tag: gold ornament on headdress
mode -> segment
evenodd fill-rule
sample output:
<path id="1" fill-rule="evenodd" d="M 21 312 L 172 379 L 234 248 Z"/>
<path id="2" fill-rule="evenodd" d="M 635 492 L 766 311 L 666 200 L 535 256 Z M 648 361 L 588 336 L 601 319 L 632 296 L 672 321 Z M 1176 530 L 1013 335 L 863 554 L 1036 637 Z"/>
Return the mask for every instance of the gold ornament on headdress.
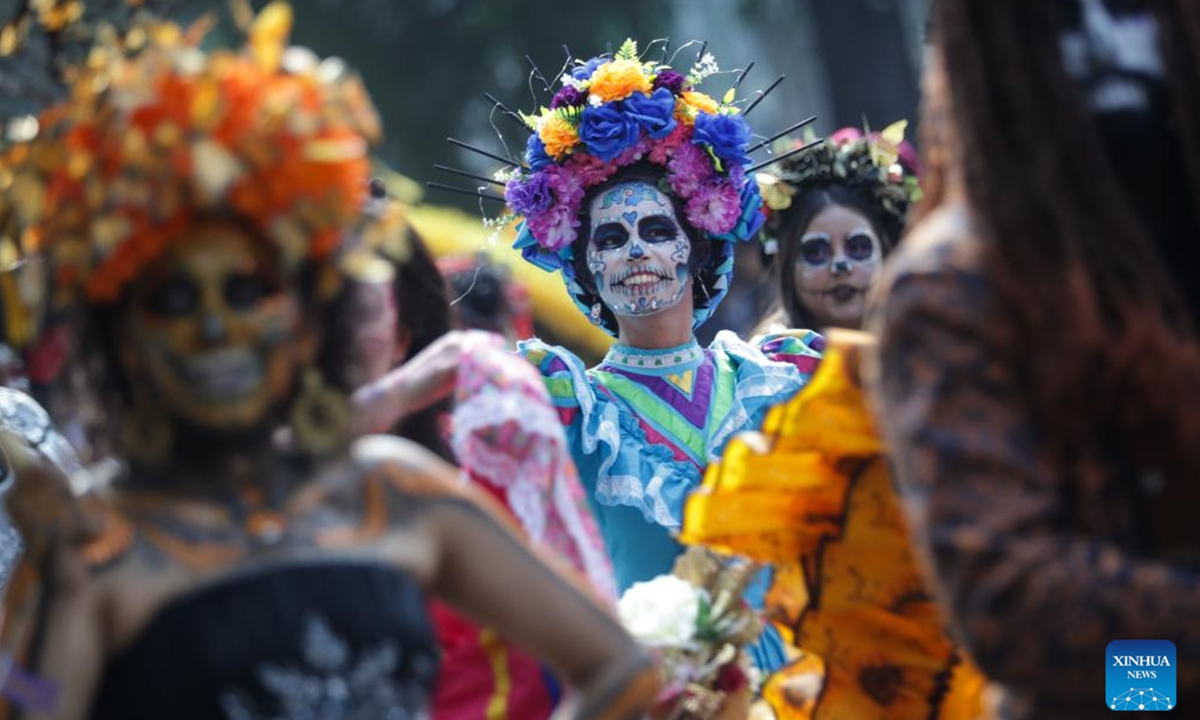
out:
<path id="1" fill-rule="evenodd" d="M 203 21 L 187 29 L 171 23 L 149 22 L 117 40 L 114 33 L 101 32 L 86 62 L 74 70 L 69 101 L 41 115 L 39 136 L 28 143 L 25 161 L 13 166 L 14 180 L 34 190 L 14 198 L 36 244 L 51 253 L 59 282 L 82 287 L 90 299 L 101 302 L 117 300 L 126 284 L 200 216 L 234 216 L 249 223 L 278 248 L 288 269 L 308 260 L 325 260 L 335 251 L 360 210 L 369 173 L 367 146 L 379 136 L 379 120 L 362 84 L 338 59 L 320 60 L 308 50 L 287 46 L 292 10 L 283 2 L 272 2 L 253 21 L 243 50 L 204 52 L 198 46 L 210 24 Z M 136 33 L 140 50 L 128 47 Z"/>

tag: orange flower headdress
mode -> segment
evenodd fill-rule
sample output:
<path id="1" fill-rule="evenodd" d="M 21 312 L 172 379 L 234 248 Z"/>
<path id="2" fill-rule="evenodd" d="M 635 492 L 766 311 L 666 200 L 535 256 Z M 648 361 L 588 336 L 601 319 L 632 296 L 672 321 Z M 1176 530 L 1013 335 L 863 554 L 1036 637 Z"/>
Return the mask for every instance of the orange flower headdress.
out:
<path id="1" fill-rule="evenodd" d="M 185 29 L 171 23 L 153 22 L 120 39 L 100 33 L 87 61 L 74 70 L 68 101 L 42 114 L 36 138 L 14 148 L 11 195 L 27 229 L 27 244 L 50 255 L 60 284 L 82 288 L 92 302 L 116 301 L 127 284 L 197 217 L 231 215 L 249 223 L 277 246 L 287 267 L 329 258 L 363 207 L 369 173 L 368 144 L 379 136 L 379 120 L 361 82 L 338 59 L 319 60 L 311 51 L 286 45 L 292 18 L 290 6 L 274 1 L 254 19 L 243 50 L 204 52 L 198 46 L 211 22 L 202 22 Z"/>

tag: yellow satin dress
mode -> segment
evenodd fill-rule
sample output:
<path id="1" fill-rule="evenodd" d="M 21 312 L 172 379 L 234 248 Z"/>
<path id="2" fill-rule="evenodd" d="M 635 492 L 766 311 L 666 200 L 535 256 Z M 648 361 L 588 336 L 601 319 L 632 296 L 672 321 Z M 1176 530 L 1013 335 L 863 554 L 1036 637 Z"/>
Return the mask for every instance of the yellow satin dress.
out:
<path id="1" fill-rule="evenodd" d="M 863 395 L 859 371 L 862 350 L 871 340 L 861 332 L 832 332 L 824 360 L 810 384 L 792 400 L 771 410 L 759 432 L 744 433 L 731 441 L 721 461 L 709 467 L 703 486 L 691 495 L 686 505 L 682 540 L 774 564 L 777 572 L 765 606 L 769 616 L 798 650 L 794 663 L 767 679 L 762 696 L 779 720 L 973 720 L 990 716 L 984 711 L 985 679 L 949 636 L 921 570 L 884 448 Z"/>

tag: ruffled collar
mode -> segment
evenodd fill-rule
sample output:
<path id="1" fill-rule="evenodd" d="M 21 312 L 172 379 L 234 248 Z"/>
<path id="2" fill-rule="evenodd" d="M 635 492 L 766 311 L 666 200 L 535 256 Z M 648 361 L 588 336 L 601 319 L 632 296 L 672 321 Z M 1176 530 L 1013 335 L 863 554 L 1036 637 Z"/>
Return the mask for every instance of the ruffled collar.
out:
<path id="1" fill-rule="evenodd" d="M 675 347 L 663 349 L 645 349 L 626 346 L 619 343 L 611 347 L 604 360 L 603 365 L 638 372 L 648 372 L 677 371 L 691 369 L 699 366 L 704 361 L 704 351 L 694 337 L 689 342 Z"/>

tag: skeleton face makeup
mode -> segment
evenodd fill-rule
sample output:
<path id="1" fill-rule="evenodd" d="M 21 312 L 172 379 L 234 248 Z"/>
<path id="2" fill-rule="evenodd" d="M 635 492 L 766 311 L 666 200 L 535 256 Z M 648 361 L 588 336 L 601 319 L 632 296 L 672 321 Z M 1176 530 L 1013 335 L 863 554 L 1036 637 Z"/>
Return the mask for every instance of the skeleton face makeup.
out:
<path id="1" fill-rule="evenodd" d="M 643 181 L 618 184 L 593 198 L 589 207 L 591 222 L 587 256 L 588 267 L 601 299 L 617 316 L 632 317 L 654 314 L 678 305 L 690 288 L 689 260 L 691 255 L 691 242 L 678 222 L 670 198 L 652 185 Z"/>
<path id="2" fill-rule="evenodd" d="M 174 417 L 204 428 L 225 430 L 255 427 L 289 394 L 301 349 L 299 297 L 287 290 L 267 247 L 243 229 L 230 223 L 208 222 L 195 225 L 156 262 L 134 288 L 127 318 L 131 345 L 125 352 L 126 371 L 135 383 L 148 384 L 152 399 Z"/>
<path id="3" fill-rule="evenodd" d="M 882 243 L 867 218 L 855 210 L 839 205 L 831 205 L 816 215 L 798 241 L 799 245 L 792 270 L 794 287 L 801 302 L 820 328 L 831 327 L 860 328 L 863 318 L 866 294 L 879 279 L 882 255 Z"/>
<path id="4" fill-rule="evenodd" d="M 1144 0 L 1056 0 L 1060 11 L 1059 49 L 1065 70 L 1080 86 L 1090 111 L 1099 114 L 1148 110 L 1164 75 L 1163 60 L 1158 47 L 1159 25 Z"/>

